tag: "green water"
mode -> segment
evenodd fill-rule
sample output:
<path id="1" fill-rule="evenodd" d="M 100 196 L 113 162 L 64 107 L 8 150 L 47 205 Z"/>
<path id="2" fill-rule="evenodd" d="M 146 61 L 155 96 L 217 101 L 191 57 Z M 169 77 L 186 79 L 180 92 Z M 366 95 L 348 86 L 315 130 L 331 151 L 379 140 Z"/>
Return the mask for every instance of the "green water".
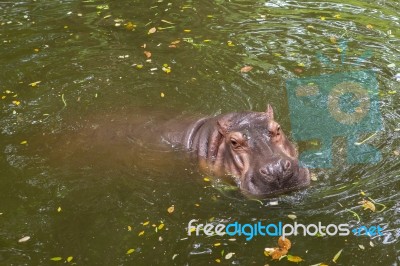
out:
<path id="1" fill-rule="evenodd" d="M 0 137 L 0 265 L 60 265 L 71 255 L 76 265 L 192 265 L 219 264 L 254 265 L 293 265 L 285 258 L 276 262 L 263 254 L 264 248 L 276 246 L 277 237 L 256 237 L 248 242 L 244 237 L 212 236 L 187 236 L 187 223 L 192 219 L 224 223 L 235 222 L 293 222 L 287 215 L 295 214 L 299 223 L 348 223 L 352 225 L 381 225 L 386 229 L 381 237 L 355 236 L 291 236 L 292 247 L 289 253 L 303 258 L 301 265 L 325 264 L 334 265 L 400 265 L 400 177 L 399 147 L 400 141 L 400 95 L 399 82 L 394 77 L 400 70 L 400 4 L 397 0 L 365 1 L 227 1 L 222 0 L 208 1 L 76 1 L 29 0 L 0 2 L 0 90 L 1 94 Z M 368 141 L 382 153 L 382 160 L 376 164 L 347 165 L 342 158 L 345 142 L 339 138 L 334 143 L 334 168 L 313 170 L 318 179 L 307 189 L 263 201 L 250 200 L 216 181 L 206 182 L 197 167 L 182 160 L 173 152 L 149 157 L 145 147 L 137 148 L 138 161 L 127 162 L 98 150 L 90 151 L 68 162 L 49 156 L 55 135 L 69 136 L 85 127 L 86 118 L 97 114 L 105 122 L 121 115 L 121 111 L 136 107 L 162 112 L 208 115 L 241 110 L 264 110 L 267 101 L 275 107 L 276 118 L 290 136 L 289 108 L 285 88 L 286 79 L 373 68 L 379 83 L 380 110 L 384 129 Z M 376 212 L 362 209 L 360 201 L 369 197 L 376 202 Z M 348 41 L 345 60 L 342 65 L 338 43 L 341 38 Z M 336 67 L 323 64 L 317 57 L 318 51 L 330 59 Z M 372 56 L 356 64 L 358 58 L 368 50 Z M 239 70 L 246 65 L 254 66 L 250 72 L 243 73 Z M 336 264 L 331 261 L 341 248 L 342 252 Z M 144 51 L 151 51 L 151 62 L 147 62 Z M 21 244 L 17 241 L 26 235 L 31 239 Z M 148 34 L 152 27 L 157 27 L 156 33 Z M 230 259 L 224 258 L 230 252 L 235 253 Z M 61 261 L 50 261 L 55 257 L 62 257 Z M 43 149 L 32 149 L 43 143 Z M 174 204 L 174 212 L 167 211 Z"/>

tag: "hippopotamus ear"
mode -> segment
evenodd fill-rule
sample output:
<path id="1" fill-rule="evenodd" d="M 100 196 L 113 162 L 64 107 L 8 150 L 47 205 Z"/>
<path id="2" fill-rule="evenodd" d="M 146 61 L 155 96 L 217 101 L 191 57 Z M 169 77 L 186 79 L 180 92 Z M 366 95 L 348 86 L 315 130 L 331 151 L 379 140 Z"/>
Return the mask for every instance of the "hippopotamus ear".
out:
<path id="1" fill-rule="evenodd" d="M 268 117 L 270 120 L 274 120 L 274 112 L 272 107 L 269 103 L 267 106 L 266 113 Z"/>
<path id="2" fill-rule="evenodd" d="M 220 118 L 217 122 L 218 131 L 223 135 L 225 136 L 228 133 L 231 123 L 230 119 L 228 117 L 224 116 L 225 117 Z"/>

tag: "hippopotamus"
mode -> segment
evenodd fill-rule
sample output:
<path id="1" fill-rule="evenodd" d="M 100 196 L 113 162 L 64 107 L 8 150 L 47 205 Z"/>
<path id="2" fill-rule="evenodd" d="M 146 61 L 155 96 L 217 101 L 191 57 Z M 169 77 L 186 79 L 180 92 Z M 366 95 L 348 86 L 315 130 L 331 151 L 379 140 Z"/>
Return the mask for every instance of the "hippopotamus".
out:
<path id="1" fill-rule="evenodd" d="M 175 127 L 172 131 L 167 122 L 161 137 L 170 145 L 174 147 L 181 147 L 197 160 L 202 170 L 206 170 L 217 176 L 229 175 L 233 177 L 239 187 L 245 194 L 260 197 L 274 195 L 303 188 L 310 184 L 310 175 L 308 169 L 300 166 L 296 148 L 286 137 L 279 123 L 275 121 L 273 108 L 268 104 L 265 112 L 255 112 L 251 111 L 230 113 L 209 117 L 204 117 L 183 126 L 178 131 Z"/>
<path id="2" fill-rule="evenodd" d="M 275 121 L 273 108 L 268 104 L 265 112 L 257 112 L 251 111 L 237 112 L 205 117 L 190 117 L 183 115 L 177 116 L 168 112 L 156 113 L 151 110 L 125 108 L 123 113 L 96 114 L 84 116 L 72 132 L 62 130 L 62 136 L 49 134 L 37 139 L 37 149 L 49 148 L 46 152 L 42 150 L 40 154 L 51 153 L 49 163 L 58 163 L 76 169 L 101 168 L 106 170 L 113 169 L 117 170 L 122 166 L 137 169 L 143 167 L 150 167 L 161 171 L 170 164 L 178 166 L 176 161 L 171 162 L 171 156 L 166 156 L 167 152 L 179 151 L 172 157 L 181 156 L 182 150 L 193 161 L 198 162 L 200 169 L 214 176 L 231 176 L 242 192 L 248 196 L 265 197 L 299 189 L 308 186 L 310 182 L 309 171 L 299 164 L 298 155 L 295 147 L 286 137 L 279 123 Z M 29 143 L 32 148 L 33 141 Z M 178 161 L 184 163 L 185 159 Z M 69 124 L 67 120 L 63 122 Z"/>

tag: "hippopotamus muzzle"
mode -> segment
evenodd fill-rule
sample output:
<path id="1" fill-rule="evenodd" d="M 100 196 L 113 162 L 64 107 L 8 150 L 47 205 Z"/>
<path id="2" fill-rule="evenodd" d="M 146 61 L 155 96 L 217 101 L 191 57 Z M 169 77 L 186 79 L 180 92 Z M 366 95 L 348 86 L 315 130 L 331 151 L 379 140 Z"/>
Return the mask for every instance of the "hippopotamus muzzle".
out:
<path id="1" fill-rule="evenodd" d="M 272 107 L 268 104 L 266 112 L 246 112 L 230 113 L 213 117 L 200 119 L 191 125 L 181 141 L 189 151 L 197 157 L 202 168 L 209 170 L 216 176 L 231 175 L 243 192 L 248 195 L 262 197 L 279 194 L 308 186 L 310 182 L 309 170 L 301 167 L 298 160 L 298 154 L 296 148 L 286 137 L 280 125 L 274 119 L 274 113 Z"/>

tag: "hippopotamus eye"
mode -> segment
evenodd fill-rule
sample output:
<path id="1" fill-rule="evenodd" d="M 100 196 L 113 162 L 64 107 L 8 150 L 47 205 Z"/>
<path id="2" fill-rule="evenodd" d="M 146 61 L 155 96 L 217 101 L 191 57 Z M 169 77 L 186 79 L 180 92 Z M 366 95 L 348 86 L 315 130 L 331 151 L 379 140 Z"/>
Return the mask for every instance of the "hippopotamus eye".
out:
<path id="1" fill-rule="evenodd" d="M 231 139 L 230 142 L 233 147 L 233 148 L 237 148 L 241 146 L 240 145 L 237 140 L 233 139 Z"/>

